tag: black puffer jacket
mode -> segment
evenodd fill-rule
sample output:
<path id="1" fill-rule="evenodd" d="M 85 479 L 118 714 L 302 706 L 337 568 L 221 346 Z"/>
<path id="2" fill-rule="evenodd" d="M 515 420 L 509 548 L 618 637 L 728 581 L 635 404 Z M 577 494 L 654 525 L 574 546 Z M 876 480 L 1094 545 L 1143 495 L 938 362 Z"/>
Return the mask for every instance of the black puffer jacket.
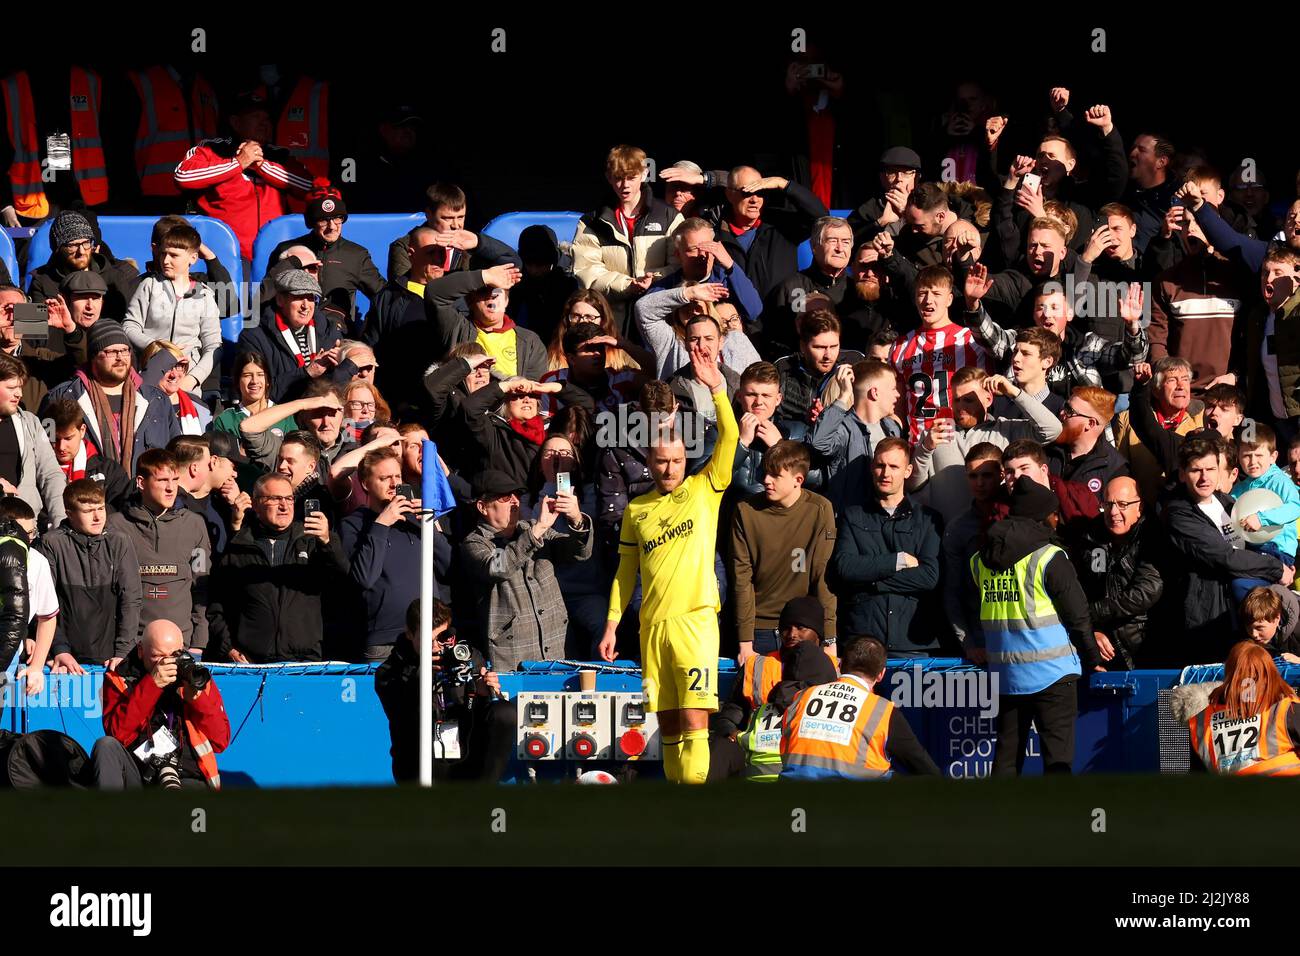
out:
<path id="1" fill-rule="evenodd" d="M 1102 518 L 1092 523 L 1088 535 L 1088 558 L 1079 564 L 1079 576 L 1089 603 L 1089 612 L 1093 627 L 1107 635 L 1114 646 L 1117 655 L 1105 665 L 1110 670 L 1130 670 L 1136 666 L 1148 628 L 1148 615 L 1157 604 L 1164 590 L 1164 581 L 1158 563 L 1158 555 L 1167 553 L 1168 543 L 1160 541 L 1161 528 L 1144 517 L 1121 539 L 1107 533 Z"/>
<path id="2" fill-rule="evenodd" d="M 27 636 L 28 622 L 27 539 L 25 532 L 12 520 L 0 518 L 0 672 L 7 668 L 23 639 Z"/>
<path id="3" fill-rule="evenodd" d="M 799 337 L 797 325 L 800 314 L 811 309 L 804 309 L 807 298 L 816 295 L 827 296 L 836 315 L 842 314 L 841 305 L 850 294 L 851 276 L 846 269 L 836 277 L 829 276 L 814 263 L 808 267 L 782 280 L 767 299 L 761 318 L 761 338 L 764 344 L 764 354 L 772 361 L 797 350 L 799 345 Z"/>
<path id="4" fill-rule="evenodd" d="M 210 643 L 215 660 L 225 659 L 233 645 L 255 663 L 320 660 L 323 629 L 321 595 L 343 589 L 348 566 L 338 534 L 331 532 L 328 546 L 304 531 L 302 524 L 296 520 L 276 545 L 276 561 L 273 565 L 257 536 L 258 521 L 250 512 L 242 529 L 234 536 L 214 573 L 209 608 Z"/>
<path id="5" fill-rule="evenodd" d="M 782 402 L 776 416 L 779 419 L 808 423 L 812 405 L 842 365 L 851 365 L 862 360 L 864 356 L 858 352 L 842 348 L 831 372 L 824 375 L 809 371 L 804 367 L 802 353 L 796 352 L 781 358 L 774 363 L 780 375 Z"/>
<path id="6" fill-rule="evenodd" d="M 605 450 L 602 455 L 596 484 L 598 505 L 598 514 L 594 516 L 598 530 L 600 543 L 606 550 L 608 557 L 616 554 L 623 515 L 630 501 L 654 488 L 654 481 L 646 460 L 646 450 L 638 447 L 613 447 Z"/>
<path id="7" fill-rule="evenodd" d="M 425 319 L 424 301 L 401 282 L 386 283 L 373 299 L 362 330 L 361 339 L 373 348 L 379 367 L 376 373 L 376 383 L 388 400 L 395 414 L 404 415 L 411 411 L 418 413 L 428 405 L 428 397 L 420 387 L 420 377 L 430 362 L 441 358 L 445 351 L 439 341 L 436 328 Z"/>
<path id="8" fill-rule="evenodd" d="M 423 418 L 431 436 L 439 445 L 440 454 L 451 469 L 459 473 L 471 474 L 469 469 L 473 462 L 475 444 L 462 408 L 469 395 L 464 383 L 470 372 L 469 362 L 463 358 L 456 358 L 429 367 L 422 379 L 426 393 L 423 406 L 428 412 Z"/>

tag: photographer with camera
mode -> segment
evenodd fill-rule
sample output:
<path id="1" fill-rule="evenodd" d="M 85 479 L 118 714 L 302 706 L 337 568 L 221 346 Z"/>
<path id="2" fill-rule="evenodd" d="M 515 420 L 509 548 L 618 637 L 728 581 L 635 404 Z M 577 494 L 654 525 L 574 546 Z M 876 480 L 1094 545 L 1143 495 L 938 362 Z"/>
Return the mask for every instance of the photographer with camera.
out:
<path id="1" fill-rule="evenodd" d="M 480 653 L 458 638 L 451 623 L 451 608 L 435 598 L 433 605 L 431 640 L 433 644 L 435 737 L 434 742 L 434 780 L 499 781 L 515 749 L 516 703 L 502 699 L 498 675 L 489 669 Z M 420 759 L 420 659 L 421 603 L 418 598 L 407 607 L 404 638 L 396 642 L 390 655 L 375 673 L 376 691 L 389 721 L 393 777 L 398 783 L 418 780 Z"/>
<path id="2" fill-rule="evenodd" d="M 115 667 L 107 671 L 103 692 L 103 723 L 107 735 L 96 742 L 91 756 L 100 789 L 136 789 L 146 786 L 174 789 L 221 788 L 215 754 L 222 752 L 230 742 L 230 727 L 221 695 L 208 669 L 201 666 L 184 650 L 184 636 L 178 625 L 161 618 L 148 624 L 138 645 Z"/>

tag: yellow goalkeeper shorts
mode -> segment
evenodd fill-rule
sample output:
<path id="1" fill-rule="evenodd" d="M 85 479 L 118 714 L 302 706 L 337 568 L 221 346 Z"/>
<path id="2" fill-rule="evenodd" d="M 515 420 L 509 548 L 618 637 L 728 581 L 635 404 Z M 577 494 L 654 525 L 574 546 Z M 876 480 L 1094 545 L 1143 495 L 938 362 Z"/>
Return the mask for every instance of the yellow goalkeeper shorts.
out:
<path id="1" fill-rule="evenodd" d="M 641 633 L 643 692 L 647 709 L 652 712 L 682 709 L 701 709 L 715 712 L 718 708 L 717 671 L 720 640 L 717 614 L 712 608 L 705 608 L 652 625 Z"/>

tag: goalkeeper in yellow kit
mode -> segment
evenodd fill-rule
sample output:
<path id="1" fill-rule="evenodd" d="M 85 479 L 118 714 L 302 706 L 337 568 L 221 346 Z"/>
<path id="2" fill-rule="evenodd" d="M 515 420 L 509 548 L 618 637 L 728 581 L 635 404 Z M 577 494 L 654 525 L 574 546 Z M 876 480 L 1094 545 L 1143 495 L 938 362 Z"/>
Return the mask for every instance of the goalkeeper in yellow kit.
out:
<path id="1" fill-rule="evenodd" d="M 653 436 L 646 461 L 657 487 L 629 503 L 623 517 L 619 544 L 620 563 L 612 588 L 607 626 L 599 650 L 606 662 L 615 659 L 616 629 L 629 602 L 639 570 L 642 589 L 640 628 L 644 694 L 648 711 L 656 712 L 662 737 L 665 776 L 674 782 L 705 783 L 709 768 L 708 718 L 718 707 L 717 682 L 720 602 L 714 566 L 719 506 L 731 478 L 740 433 L 716 358 L 715 322 L 706 317 L 691 324 L 687 334 L 700 330 L 709 342 L 692 341 L 691 362 L 696 381 L 710 390 L 716 411 L 718 437 L 707 469 L 686 479 L 686 449 L 679 433 Z"/>

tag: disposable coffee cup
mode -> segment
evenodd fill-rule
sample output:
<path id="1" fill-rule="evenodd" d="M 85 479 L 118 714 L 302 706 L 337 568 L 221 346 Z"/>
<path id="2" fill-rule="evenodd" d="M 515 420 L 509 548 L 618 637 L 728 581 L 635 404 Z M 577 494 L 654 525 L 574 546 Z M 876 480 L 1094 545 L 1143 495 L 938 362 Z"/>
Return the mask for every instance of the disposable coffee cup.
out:
<path id="1" fill-rule="evenodd" d="M 583 692 L 595 692 L 596 680 L 597 672 L 594 670 L 581 670 L 578 672 L 580 689 Z"/>

